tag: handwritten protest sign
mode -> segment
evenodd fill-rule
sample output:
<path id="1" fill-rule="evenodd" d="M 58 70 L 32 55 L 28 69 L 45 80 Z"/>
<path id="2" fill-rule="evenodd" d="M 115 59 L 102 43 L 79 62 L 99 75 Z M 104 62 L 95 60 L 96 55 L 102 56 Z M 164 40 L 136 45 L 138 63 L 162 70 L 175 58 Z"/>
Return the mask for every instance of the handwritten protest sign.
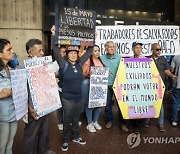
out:
<path id="1" fill-rule="evenodd" d="M 56 110 L 61 107 L 62 107 L 59 95 L 58 88 L 55 77 L 53 66 L 53 64 L 47 64 L 45 63 L 50 63 L 49 58 L 46 62 L 47 58 L 44 58 L 44 61 L 42 61 L 42 58 L 37 58 L 35 59 L 39 62 L 34 62 L 33 64 L 36 66 L 32 66 L 32 62 L 31 64 L 29 61 L 30 59 L 24 61 L 25 65 L 28 69 L 27 70 L 28 77 L 28 81 L 30 92 L 31 97 L 34 108 L 37 113 L 39 117 L 41 117 L 50 113 Z"/>
<path id="2" fill-rule="evenodd" d="M 104 44 L 108 41 L 114 41 L 115 45 L 116 52 L 121 55 L 127 57 L 131 56 L 133 55 L 132 48 L 132 43 L 136 41 L 142 43 L 143 43 L 142 50 L 142 54 L 145 56 L 151 55 L 151 44 L 154 43 L 159 43 L 162 49 L 162 55 L 175 55 L 180 54 L 179 41 L 179 27 L 177 26 L 146 26 L 148 25 L 142 26 L 129 26 L 125 25 L 127 26 L 96 26 L 96 41 L 95 39 L 96 44 L 100 46 L 101 50 L 101 54 L 105 54 L 105 49 Z"/>
<path id="3" fill-rule="evenodd" d="M 10 70 L 11 82 L 12 88 L 12 92 L 13 102 L 15 106 L 16 118 L 18 120 L 22 118 L 28 111 L 28 100 L 27 83 L 27 77 L 26 73 L 27 73 L 26 69 L 18 69 L 16 70 Z"/>
<path id="4" fill-rule="evenodd" d="M 58 33 L 55 34 L 59 36 L 55 38 L 58 39 L 58 44 L 72 45 L 91 46 L 95 45 L 94 44 L 95 34 L 96 17 L 96 13 L 93 11 L 80 9 L 74 8 L 58 8 L 58 11 L 56 11 L 56 18 L 55 16 L 56 22 L 56 29 L 58 29 Z"/>
<path id="5" fill-rule="evenodd" d="M 91 67 L 91 71 L 92 73 L 90 77 L 90 82 L 89 99 L 89 103 L 88 107 L 90 108 L 106 106 L 107 96 L 107 92 L 108 80 L 109 70 L 108 68 L 100 67 Z"/>
<path id="6" fill-rule="evenodd" d="M 52 63 L 52 56 L 43 56 L 45 57 L 40 57 L 36 58 L 38 57 L 31 58 L 24 60 L 24 62 L 25 68 L 29 68 L 33 66 L 41 65 L 50 64 Z"/>
<path id="7" fill-rule="evenodd" d="M 164 94 L 165 87 L 159 73 L 153 60 L 149 58 L 127 58 L 123 59 L 122 57 L 117 73 L 117 75 L 114 82 L 113 89 L 116 97 L 124 119 L 150 118 L 158 118 L 159 116 L 161 106 Z"/>

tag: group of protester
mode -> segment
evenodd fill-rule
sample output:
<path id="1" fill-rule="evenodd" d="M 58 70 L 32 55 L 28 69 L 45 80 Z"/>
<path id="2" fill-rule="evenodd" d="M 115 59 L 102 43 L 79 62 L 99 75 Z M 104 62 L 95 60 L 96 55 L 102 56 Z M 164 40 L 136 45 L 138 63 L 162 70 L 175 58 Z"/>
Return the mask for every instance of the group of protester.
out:
<path id="1" fill-rule="evenodd" d="M 105 45 L 106 54 L 101 56 L 99 47 L 96 45 L 93 47 L 88 47 L 83 55 L 79 57 L 79 47 L 75 46 L 59 47 L 55 45 L 54 40 L 55 29 L 54 26 L 51 30 L 53 43 L 52 44 L 53 54 L 59 68 L 58 73 L 55 74 L 59 79 L 59 86 L 61 89 L 60 96 L 63 108 L 57 111 L 57 118 L 59 122 L 64 124 L 59 127 L 63 132 L 63 138 L 62 151 L 67 151 L 68 149 L 70 138 L 71 126 L 72 124 L 73 136 L 72 142 L 84 145 L 86 141 L 80 137 L 79 126 L 79 122 L 80 114 L 85 103 L 85 111 L 87 119 L 87 130 L 90 132 L 95 132 L 98 130 L 102 129 L 98 121 L 101 111 L 100 107 L 88 109 L 89 89 L 91 71 L 90 66 L 103 67 L 108 67 L 109 69 L 107 99 L 107 103 L 105 108 L 106 128 L 109 129 L 113 126 L 113 116 L 112 105 L 116 100 L 114 93 L 112 88 L 121 57 L 121 56 L 115 53 L 115 46 L 113 41 L 107 41 Z M 17 122 L 15 116 L 15 108 L 13 103 L 10 76 L 10 63 L 14 58 L 14 52 L 9 41 L 5 39 L 0 39 L 0 154 L 11 154 L 14 137 L 17 129 Z M 48 150 L 48 126 L 49 114 L 40 118 L 33 107 L 31 98 L 29 94 L 28 105 L 28 122 L 24 128 L 23 143 L 23 154 L 54 154 L 55 152 Z M 177 127 L 178 117 L 178 109 L 180 105 L 180 55 L 175 56 L 172 61 L 171 68 L 168 64 L 166 59 L 161 55 L 161 47 L 157 42 L 152 45 L 152 55 L 150 56 L 154 61 L 162 79 L 164 81 L 166 75 L 173 79 L 173 85 L 172 94 L 173 98 L 172 113 L 172 125 Z M 42 41 L 35 39 L 30 39 L 26 44 L 26 49 L 29 58 L 44 56 Z M 144 120 L 140 119 L 134 119 L 129 121 L 134 127 L 138 131 L 142 130 L 144 126 L 148 127 L 149 123 L 149 119 Z M 134 54 L 133 58 L 145 58 L 142 54 L 142 43 L 134 42 L 132 45 L 132 50 Z M 123 119 L 119 106 L 118 109 L 119 125 L 122 130 L 126 132 L 129 131 L 127 121 Z M 165 130 L 164 125 L 164 109 L 162 104 L 159 120 L 159 130 L 164 133 Z"/>

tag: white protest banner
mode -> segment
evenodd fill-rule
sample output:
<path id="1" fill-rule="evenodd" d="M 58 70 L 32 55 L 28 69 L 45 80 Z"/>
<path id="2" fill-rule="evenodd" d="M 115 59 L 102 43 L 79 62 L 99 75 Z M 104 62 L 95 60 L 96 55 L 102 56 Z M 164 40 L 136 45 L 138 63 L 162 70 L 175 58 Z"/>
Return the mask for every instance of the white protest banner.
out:
<path id="1" fill-rule="evenodd" d="M 52 63 L 52 56 L 43 56 L 45 57 L 40 57 L 36 58 L 38 57 L 31 58 L 24 60 L 24 64 L 25 68 L 28 68 L 32 66 L 43 65 Z"/>
<path id="2" fill-rule="evenodd" d="M 175 55 L 180 54 L 179 41 L 179 27 L 177 26 L 157 26 L 153 25 L 153 26 L 146 25 L 142 26 L 131 25 L 127 26 L 128 25 L 124 26 L 96 26 L 96 37 L 95 41 L 97 45 L 99 45 L 101 50 L 101 54 L 105 54 L 105 48 L 104 46 L 107 41 L 113 41 L 115 44 L 115 51 L 122 56 L 128 57 L 133 55 L 132 48 L 132 43 L 134 42 L 138 42 L 143 44 L 142 49 L 142 54 L 145 56 L 151 55 L 151 44 L 154 43 L 159 43 L 161 47 L 162 51 L 161 55 Z"/>
<path id="3" fill-rule="evenodd" d="M 28 100 L 27 83 L 27 74 L 26 76 L 27 70 L 25 69 L 18 69 L 16 70 L 10 70 L 11 81 L 12 87 L 12 92 L 13 102 L 15 106 L 16 118 L 18 120 L 22 118 L 28 111 Z"/>
<path id="4" fill-rule="evenodd" d="M 47 64 L 49 65 L 42 66 L 38 66 L 30 67 L 28 70 L 28 80 L 30 92 L 31 97 L 34 108 L 37 113 L 39 117 L 41 117 L 50 113 L 62 107 L 59 95 L 58 88 L 55 77 L 53 66 L 53 64 Z"/>
<path id="5" fill-rule="evenodd" d="M 89 103 L 88 107 L 91 108 L 97 107 L 106 106 L 107 96 L 108 77 L 109 75 L 109 69 L 104 67 L 91 67 L 91 71 L 92 73 L 90 77 L 90 81 L 89 98 Z"/>

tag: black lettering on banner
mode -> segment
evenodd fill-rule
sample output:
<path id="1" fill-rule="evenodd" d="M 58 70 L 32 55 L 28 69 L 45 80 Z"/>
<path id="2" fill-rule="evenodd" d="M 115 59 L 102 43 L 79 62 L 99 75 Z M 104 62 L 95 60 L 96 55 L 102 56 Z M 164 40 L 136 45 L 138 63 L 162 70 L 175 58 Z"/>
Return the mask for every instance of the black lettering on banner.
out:
<path id="1" fill-rule="evenodd" d="M 175 52 L 175 48 L 176 50 L 174 42 L 169 40 L 159 40 L 158 43 L 160 44 L 162 51 L 161 50 L 162 54 L 174 54 Z"/>
<path id="2" fill-rule="evenodd" d="M 178 39 L 177 29 L 173 29 L 169 28 L 171 29 L 144 29 L 142 33 L 141 28 L 140 30 L 139 28 L 137 31 L 137 39 L 151 39 L 151 40 L 153 39 L 158 40 L 156 39 L 161 40 L 174 40 Z M 144 36 L 144 38 L 142 38 L 140 37 L 143 32 Z"/>
<path id="3" fill-rule="evenodd" d="M 142 29 L 137 29 L 137 37 L 136 35 L 137 39 L 142 39 Z"/>
<path id="4" fill-rule="evenodd" d="M 122 39 L 126 40 L 135 39 L 135 35 L 136 36 L 134 31 L 136 30 L 132 29 L 98 29 L 99 33 L 100 37 L 99 35 L 100 40 L 109 40 Z"/>
<path id="5" fill-rule="evenodd" d="M 141 101 L 147 102 L 152 101 L 157 101 L 158 99 L 158 98 L 157 94 L 148 94 L 150 95 L 146 94 L 143 94 L 139 97 L 141 97 Z"/>
<path id="6" fill-rule="evenodd" d="M 128 102 L 129 100 L 129 99 L 128 95 L 122 95 L 122 101 L 124 102 Z"/>
<path id="7" fill-rule="evenodd" d="M 144 29 L 143 32 L 144 36 L 145 35 L 144 39 L 148 39 L 148 32 L 147 34 L 148 29 Z"/>
<path id="8" fill-rule="evenodd" d="M 148 111 L 149 107 L 147 106 L 134 106 L 134 112 L 135 114 L 139 114 L 148 113 Z"/>
<path id="9" fill-rule="evenodd" d="M 137 95 L 132 95 L 132 98 L 133 102 L 137 102 L 138 100 Z"/>
<path id="10" fill-rule="evenodd" d="M 151 63 L 149 62 L 126 62 L 125 65 L 126 68 L 133 68 L 131 69 L 138 68 L 151 68 Z"/>
<path id="11" fill-rule="evenodd" d="M 151 43 L 147 43 L 143 44 L 142 48 L 143 46 L 142 50 L 142 54 L 145 55 L 145 54 L 148 55 L 152 54 L 151 51 Z"/>
<path id="12" fill-rule="evenodd" d="M 102 55 L 106 54 L 105 47 L 103 43 L 100 44 L 100 49 L 101 51 L 100 52 Z"/>
<path id="13" fill-rule="evenodd" d="M 130 50 L 128 46 L 129 46 L 129 43 L 115 43 L 115 46 L 117 53 L 121 55 L 122 54 L 129 54 L 130 52 Z"/>

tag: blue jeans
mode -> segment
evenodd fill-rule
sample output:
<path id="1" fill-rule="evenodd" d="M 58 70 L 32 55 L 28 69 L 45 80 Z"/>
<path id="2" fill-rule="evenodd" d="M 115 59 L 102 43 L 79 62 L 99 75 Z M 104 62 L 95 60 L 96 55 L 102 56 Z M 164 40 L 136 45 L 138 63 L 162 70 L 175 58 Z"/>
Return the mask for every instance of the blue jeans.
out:
<path id="1" fill-rule="evenodd" d="M 86 78 L 87 79 L 84 79 L 82 86 L 83 97 L 86 105 L 86 115 L 88 124 L 92 124 L 90 123 L 94 122 L 98 121 L 101 110 L 101 107 L 92 108 L 88 108 L 89 98 L 89 93 L 90 79 Z"/>
<path id="2" fill-rule="evenodd" d="M 172 96 L 173 100 L 172 109 L 172 121 L 176 121 L 177 123 L 178 119 L 178 109 L 180 105 L 180 89 L 174 88 L 173 86 L 172 91 Z"/>
<path id="3" fill-rule="evenodd" d="M 0 122 L 0 154 L 12 154 L 12 147 L 14 139 L 15 133 L 16 135 L 17 127 L 17 121 L 13 121 L 15 122 L 9 122 L 1 124 Z"/>
<path id="4" fill-rule="evenodd" d="M 112 86 L 108 86 L 107 99 L 107 103 L 105 109 L 105 117 L 107 122 L 112 122 L 113 120 L 112 104 L 113 91 Z"/>
<path id="5" fill-rule="evenodd" d="M 159 124 L 162 125 L 164 124 L 164 108 L 163 103 L 160 110 L 160 114 L 158 120 Z M 149 117 L 147 120 L 146 118 L 146 122 L 149 122 L 150 121 Z"/>
<path id="6" fill-rule="evenodd" d="M 91 108 L 86 107 L 86 115 L 88 123 L 89 124 L 91 124 L 92 122 L 96 123 L 94 122 L 98 121 L 101 110 L 101 107 Z"/>
<path id="7" fill-rule="evenodd" d="M 160 115 L 158 119 L 160 125 L 163 125 L 164 123 L 164 108 L 163 104 L 162 104 L 160 112 Z"/>
<path id="8" fill-rule="evenodd" d="M 64 112 L 63 130 L 63 143 L 69 143 L 70 135 L 70 123 L 72 123 L 73 135 L 73 139 L 78 139 L 79 137 L 79 126 L 78 122 L 79 122 L 80 115 L 84 102 L 85 101 L 81 100 L 77 102 L 68 100 L 62 98 L 62 104 Z"/>

